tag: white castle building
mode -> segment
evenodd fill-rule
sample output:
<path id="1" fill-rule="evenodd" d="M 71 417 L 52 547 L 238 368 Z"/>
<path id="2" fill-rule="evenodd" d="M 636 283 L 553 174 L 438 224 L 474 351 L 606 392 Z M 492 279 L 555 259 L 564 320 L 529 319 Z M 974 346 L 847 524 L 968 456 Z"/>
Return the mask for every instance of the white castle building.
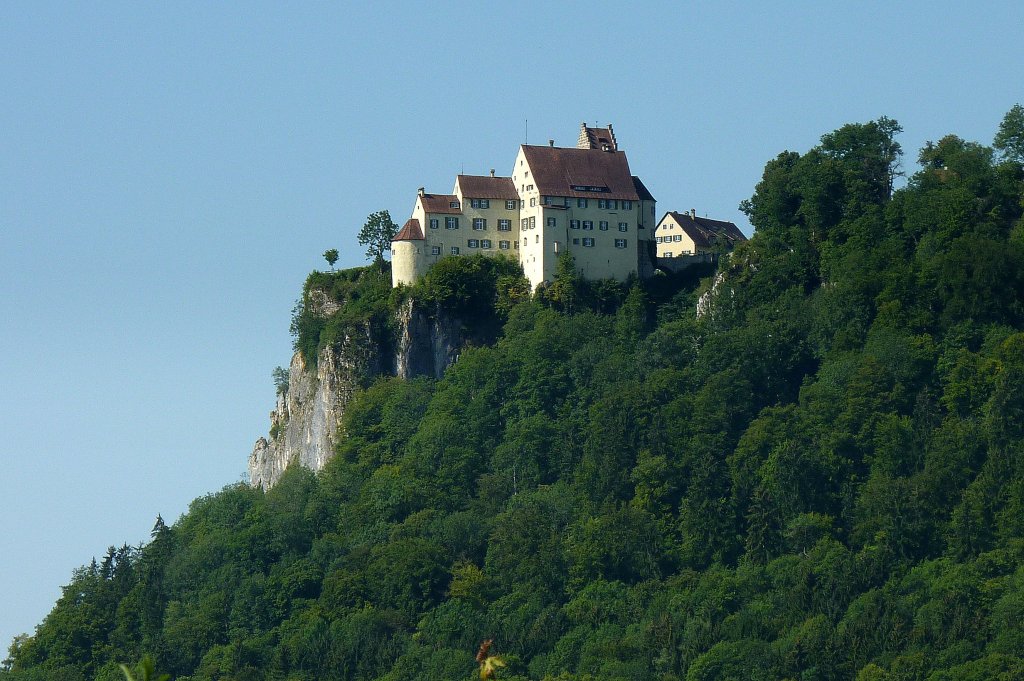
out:
<path id="1" fill-rule="evenodd" d="M 431 194 L 420 188 L 411 217 L 392 240 L 392 276 L 394 285 L 414 283 L 441 257 L 475 254 L 506 255 L 519 261 L 533 288 L 554 278 L 557 260 L 564 251 L 570 253 L 582 275 L 592 279 L 611 278 L 622 281 L 633 275 L 647 277 L 654 272 L 656 212 L 655 199 L 637 176 L 632 175 L 625 153 L 619 149 L 612 127 L 592 128 L 583 123 L 576 148 L 555 147 L 552 140 L 547 146 L 520 145 L 510 177 L 490 176 L 457 175 L 452 194 Z"/>

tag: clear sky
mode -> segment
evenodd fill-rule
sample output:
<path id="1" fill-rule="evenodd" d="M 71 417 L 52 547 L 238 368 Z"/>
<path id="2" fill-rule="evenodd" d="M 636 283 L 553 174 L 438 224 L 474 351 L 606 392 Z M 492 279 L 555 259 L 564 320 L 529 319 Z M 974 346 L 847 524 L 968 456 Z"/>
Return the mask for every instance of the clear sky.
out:
<path id="1" fill-rule="evenodd" d="M 409 216 L 417 187 L 449 192 L 457 172 L 509 174 L 519 142 L 573 146 L 581 121 L 613 125 L 632 167 L 666 210 L 689 210 L 751 228 L 736 206 L 751 194 L 766 161 L 786 149 L 805 151 L 833 128 L 886 115 L 901 122 L 909 172 L 921 145 L 949 133 L 989 144 L 1005 111 L 1024 99 L 1023 2 L 645 2 L 279 3 L 57 3 L 13 0 L 0 3 L 0 425 L 0 646 L 41 622 L 75 569 L 115 544 L 145 541 L 157 514 L 174 521 L 193 499 L 242 479 L 254 440 L 267 432 L 274 394 L 270 371 L 290 361 L 289 315 L 304 278 L 329 247 L 341 250 L 340 267 L 363 263 L 355 235 L 369 213 L 386 208 L 400 224 Z"/>

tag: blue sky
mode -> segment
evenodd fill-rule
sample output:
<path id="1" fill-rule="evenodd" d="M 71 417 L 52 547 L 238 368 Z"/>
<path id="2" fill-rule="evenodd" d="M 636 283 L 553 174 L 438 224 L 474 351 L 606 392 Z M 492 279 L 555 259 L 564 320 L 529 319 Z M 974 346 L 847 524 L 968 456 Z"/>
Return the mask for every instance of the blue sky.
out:
<path id="1" fill-rule="evenodd" d="M 41 621 L 76 568 L 115 545 L 144 541 L 158 512 L 171 522 L 195 499 L 241 479 L 254 439 L 267 432 L 274 393 L 269 371 L 290 361 L 289 313 L 308 271 L 325 266 L 320 254 L 336 246 L 342 267 L 363 263 L 354 236 L 370 212 L 387 208 L 399 224 L 410 215 L 416 187 L 449 192 L 457 172 L 509 174 L 519 142 L 573 144 L 581 121 L 613 124 L 632 167 L 659 200 L 659 211 L 689 209 L 751 229 L 736 205 L 750 196 L 766 161 L 786 149 L 804 151 L 841 124 L 889 116 L 901 122 L 908 172 L 922 143 L 950 133 L 989 144 L 1004 113 L 1023 98 L 1024 53 L 1019 49 L 1024 7 L 1020 2 L 961 3 L 941 2 L 641 3 L 490 3 L 54 3 L 13 1 L 0 4 L 0 418 L 3 429 L 0 507 L 0 646 Z"/>

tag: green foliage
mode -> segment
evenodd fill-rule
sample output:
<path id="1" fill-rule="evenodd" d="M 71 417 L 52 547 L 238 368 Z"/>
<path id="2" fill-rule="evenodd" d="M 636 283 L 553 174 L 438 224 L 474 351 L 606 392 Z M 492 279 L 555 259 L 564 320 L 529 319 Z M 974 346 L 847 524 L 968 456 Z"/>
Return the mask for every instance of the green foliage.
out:
<path id="1" fill-rule="evenodd" d="M 398 231 L 398 226 L 392 219 L 387 209 L 370 214 L 357 236 L 358 244 L 367 247 L 366 257 L 372 260 L 375 265 L 383 269 L 384 255 L 390 248 L 391 241 Z M 333 262 L 329 261 L 332 266 Z"/>
<path id="2" fill-rule="evenodd" d="M 14 641 L 0 680 L 118 678 L 117 662 L 151 653 L 161 668 L 186 679 L 467 679 L 481 675 L 474 653 L 488 639 L 505 666 L 492 665 L 497 679 L 1011 679 L 1024 675 L 1024 458 L 1024 322 L 1020 226 L 1023 193 L 1010 116 L 994 150 L 949 135 L 921 151 L 921 167 L 900 190 L 891 186 L 899 171 L 898 124 L 888 119 L 840 128 L 807 153 L 786 152 L 768 163 L 754 195 L 743 204 L 758 232 L 727 259 L 713 282 L 661 277 L 645 285 L 585 282 L 565 257 L 554 282 L 531 301 L 514 262 L 472 257 L 442 260 L 421 284 L 394 292 L 378 267 L 311 275 L 295 317 L 296 343 L 311 362 L 318 349 L 361 333 L 387 334 L 388 311 L 403 298 L 457 315 L 478 339 L 439 380 L 369 380 L 347 405 L 337 454 L 318 475 L 291 468 L 269 493 L 237 485 L 197 500 L 172 528 L 159 521 L 145 548 L 120 547 L 78 571 L 36 634 Z"/>
<path id="3" fill-rule="evenodd" d="M 272 370 L 272 377 L 277 395 L 283 395 L 287 394 L 289 381 L 289 370 L 279 366 Z"/>
<path id="4" fill-rule="evenodd" d="M 339 253 L 337 249 L 330 249 L 324 252 L 323 256 L 333 271 L 334 269 L 334 265 L 337 261 L 339 257 Z"/>
<path id="5" fill-rule="evenodd" d="M 385 263 L 384 267 L 362 267 L 328 273 L 314 272 L 309 275 L 303 287 L 303 295 L 293 308 L 290 328 L 294 349 L 302 353 L 307 366 L 315 366 L 319 351 L 326 346 L 344 344 L 346 340 L 367 337 L 387 342 L 389 337 L 388 318 L 388 302 L 391 295 L 391 279 Z"/>
<path id="6" fill-rule="evenodd" d="M 412 295 L 414 299 L 435 304 L 465 321 L 481 321 L 494 316 L 496 312 L 507 311 L 518 302 L 528 298 L 529 286 L 518 263 L 510 258 L 478 255 L 441 258 L 413 288 Z"/>
<path id="7" fill-rule="evenodd" d="M 1005 116 L 1000 125 L 994 140 L 993 146 L 1002 153 L 1006 160 L 1020 164 L 1024 164 L 1024 107 L 1016 103 Z"/>

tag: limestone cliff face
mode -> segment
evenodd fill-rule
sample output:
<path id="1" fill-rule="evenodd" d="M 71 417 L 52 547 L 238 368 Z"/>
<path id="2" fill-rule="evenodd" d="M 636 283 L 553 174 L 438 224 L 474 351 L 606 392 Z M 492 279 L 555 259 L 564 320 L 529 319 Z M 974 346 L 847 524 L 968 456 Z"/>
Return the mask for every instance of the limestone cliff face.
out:
<path id="1" fill-rule="evenodd" d="M 465 342 L 462 325 L 458 320 L 408 300 L 394 315 L 393 338 L 383 338 L 383 333 L 368 322 L 360 330 L 346 336 L 339 345 L 321 348 L 315 366 L 309 367 L 300 353 L 294 355 L 290 364 L 288 390 L 278 397 L 276 407 L 271 413 L 271 436 L 257 439 L 248 463 L 250 483 L 265 490 L 275 484 L 289 464 L 294 462 L 318 472 L 334 454 L 338 428 L 346 406 L 356 392 L 381 375 L 394 375 L 405 378 L 420 376 L 440 377 L 455 360 Z"/>
<path id="2" fill-rule="evenodd" d="M 405 378 L 421 376 L 441 377 L 445 371 L 456 359 L 465 342 L 462 324 L 456 319 L 427 309 L 408 299 L 397 313 L 398 328 L 395 359 L 395 375 Z"/>

